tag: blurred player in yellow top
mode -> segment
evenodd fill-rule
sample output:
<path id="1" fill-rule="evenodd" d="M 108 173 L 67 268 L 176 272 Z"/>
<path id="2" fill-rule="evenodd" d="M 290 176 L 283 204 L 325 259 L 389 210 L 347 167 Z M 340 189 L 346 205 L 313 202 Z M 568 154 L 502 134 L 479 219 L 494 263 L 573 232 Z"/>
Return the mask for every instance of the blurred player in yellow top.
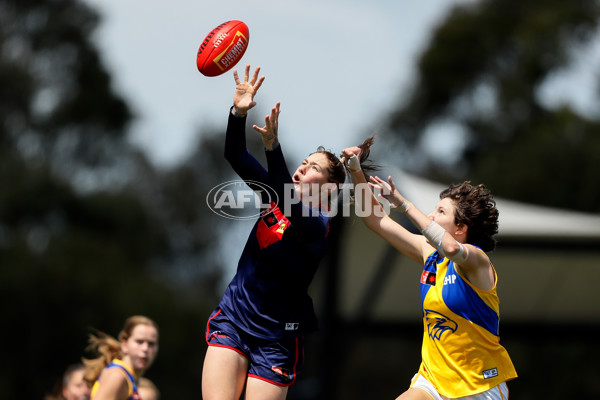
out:
<path id="1" fill-rule="evenodd" d="M 158 352 L 158 327 L 154 321 L 144 316 L 132 316 L 125 321 L 125 325 L 119 335 L 118 340 L 106 334 L 90 335 L 90 349 L 100 354 L 96 359 L 83 359 L 86 367 L 85 379 L 93 384 L 91 395 L 91 400 L 139 400 L 140 396 L 137 387 L 140 378 L 153 362 Z"/>
<path id="2" fill-rule="evenodd" d="M 377 189 L 390 205 L 406 215 L 423 235 L 411 233 L 387 215 L 371 191 L 361 170 L 359 161 L 360 149 L 355 147 L 343 150 L 356 185 L 355 191 L 364 190 L 363 195 L 355 196 L 367 212 L 362 221 L 372 230 L 409 258 L 424 266 L 420 280 L 424 328 L 421 365 L 408 390 L 398 397 L 399 400 L 439 400 L 461 398 L 472 400 L 494 400 L 509 399 L 506 382 L 518 377 L 506 349 L 499 344 L 499 301 L 496 291 L 498 278 L 494 267 L 485 252 L 495 249 L 494 235 L 498 232 L 498 211 L 490 192 L 482 185 L 475 186 L 467 182 L 449 187 L 440 193 L 440 201 L 430 215 L 425 215 L 399 193 L 390 177 L 388 183 L 376 177 L 371 178 L 370 186 Z"/>

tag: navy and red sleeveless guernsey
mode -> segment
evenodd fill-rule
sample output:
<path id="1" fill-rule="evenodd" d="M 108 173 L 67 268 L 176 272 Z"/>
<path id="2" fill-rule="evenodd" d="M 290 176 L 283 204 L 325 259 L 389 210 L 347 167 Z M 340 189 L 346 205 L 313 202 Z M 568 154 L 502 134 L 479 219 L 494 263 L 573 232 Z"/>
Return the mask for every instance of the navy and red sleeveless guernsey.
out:
<path id="1" fill-rule="evenodd" d="M 269 204 L 268 208 L 263 209 L 250 234 L 239 260 L 236 273 L 226 290 L 218 306 L 238 328 L 255 337 L 265 339 L 276 339 L 302 336 L 317 329 L 317 321 L 308 289 L 320 261 L 326 253 L 329 217 L 316 210 L 309 210 L 299 202 L 285 206 L 281 203 L 286 199 L 285 186 L 292 183 L 292 178 L 288 170 L 280 146 L 270 151 L 266 151 L 267 165 L 266 169 L 246 150 L 245 127 L 246 118 L 233 116 L 230 111 L 226 134 L 225 156 L 234 170 L 262 199 L 262 204 Z M 270 188 L 273 192 L 267 193 L 260 187 L 253 185 L 252 180 Z M 268 201 L 272 199 L 278 199 L 279 204 Z"/>

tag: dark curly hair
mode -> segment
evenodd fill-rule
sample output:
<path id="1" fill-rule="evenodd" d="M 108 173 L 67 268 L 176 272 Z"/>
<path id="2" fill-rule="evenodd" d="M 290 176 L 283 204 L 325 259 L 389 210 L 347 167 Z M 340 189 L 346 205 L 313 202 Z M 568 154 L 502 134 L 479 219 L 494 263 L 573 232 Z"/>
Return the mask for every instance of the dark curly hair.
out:
<path id="1" fill-rule="evenodd" d="M 472 185 L 470 181 L 466 181 L 460 184 L 452 184 L 440 193 L 440 199 L 448 198 L 454 202 L 455 208 L 455 223 L 458 225 L 464 224 L 468 226 L 467 242 L 479 247 L 486 252 L 494 250 L 496 245 L 496 241 L 494 237 L 498 232 L 498 224 L 499 212 L 496 207 L 496 203 L 490 191 L 482 184 L 476 186 Z"/>

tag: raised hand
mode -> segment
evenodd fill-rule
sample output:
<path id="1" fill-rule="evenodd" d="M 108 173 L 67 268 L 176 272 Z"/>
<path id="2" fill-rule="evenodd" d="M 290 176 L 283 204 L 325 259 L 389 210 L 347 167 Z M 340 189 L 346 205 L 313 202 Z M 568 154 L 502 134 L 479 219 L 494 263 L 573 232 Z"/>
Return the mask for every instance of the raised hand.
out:
<path id="1" fill-rule="evenodd" d="M 267 150 L 271 150 L 277 147 L 278 143 L 278 117 L 280 113 L 280 102 L 277 102 L 275 106 L 272 109 L 271 114 L 265 117 L 265 127 L 258 127 L 257 125 L 253 125 L 253 129 L 254 129 L 261 134 L 262 140 L 264 145 Z"/>
<path id="2" fill-rule="evenodd" d="M 250 79 L 250 65 L 246 65 L 243 82 L 241 81 L 236 70 L 233 71 L 236 87 L 233 100 L 234 110 L 238 115 L 244 115 L 252 108 L 256 105 L 254 97 L 261 86 L 265 78 L 264 76 L 258 77 L 260 71 L 260 67 L 256 68 L 254 73 Z"/>
<path id="3" fill-rule="evenodd" d="M 376 176 L 371 176 L 369 184 L 372 188 L 378 190 L 379 192 L 378 196 L 386 199 L 389 203 L 391 208 L 395 208 L 402 205 L 405 201 L 396 188 L 391 176 L 388 177 L 389 183 Z"/>
<path id="4" fill-rule="evenodd" d="M 360 158 L 361 152 L 361 151 L 360 147 L 356 146 L 351 147 L 341 150 L 343 151 L 341 152 L 345 159 L 348 159 L 354 155 L 355 155 Z"/>

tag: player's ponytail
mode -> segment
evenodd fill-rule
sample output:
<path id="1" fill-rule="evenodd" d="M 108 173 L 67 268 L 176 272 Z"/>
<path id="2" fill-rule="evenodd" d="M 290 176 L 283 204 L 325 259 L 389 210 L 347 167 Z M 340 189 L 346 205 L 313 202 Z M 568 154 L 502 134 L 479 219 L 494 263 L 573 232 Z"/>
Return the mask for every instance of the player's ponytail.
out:
<path id="1" fill-rule="evenodd" d="M 376 164 L 371 160 L 369 159 L 370 155 L 370 149 L 374 142 L 374 136 L 372 136 L 367 139 L 360 145 L 358 146 L 361 150 L 359 159 L 360 163 L 360 168 L 364 173 L 368 182 L 369 179 L 369 174 L 380 169 L 380 166 Z"/>
<path id="2" fill-rule="evenodd" d="M 339 185 L 343 184 L 350 176 L 346 164 L 345 156 L 341 156 L 339 157 L 330 151 L 326 150 L 323 146 L 319 146 L 316 152 L 325 154 L 329 162 L 329 182 Z M 361 150 L 360 161 L 362 169 L 365 171 L 365 175 L 381 168 L 370 160 L 369 159 L 371 146 L 374 142 L 374 136 L 367 138 L 362 144 L 358 146 Z"/>
<path id="3" fill-rule="evenodd" d="M 147 325 L 155 327 L 158 332 L 158 326 L 154 320 L 142 315 L 135 315 L 126 319 L 124 326 L 119 334 L 117 339 L 105 333 L 95 330 L 96 333 L 89 335 L 87 350 L 97 354 L 96 358 L 87 359 L 82 357 L 82 361 L 85 367 L 84 378 L 88 383 L 93 384 L 101 374 L 103 369 L 111 363 L 113 359 L 120 359 L 123 355 L 121 351 L 121 342 L 128 340 L 137 325 Z"/>
<path id="4" fill-rule="evenodd" d="M 102 372 L 103 369 L 110 364 L 113 359 L 121 357 L 121 347 L 119 341 L 113 337 L 105 333 L 96 330 L 96 334 L 91 334 L 90 333 L 86 350 L 97 354 L 96 358 L 82 358 L 82 361 L 85 367 L 84 378 L 89 384 L 93 384 L 98 378 Z"/>

